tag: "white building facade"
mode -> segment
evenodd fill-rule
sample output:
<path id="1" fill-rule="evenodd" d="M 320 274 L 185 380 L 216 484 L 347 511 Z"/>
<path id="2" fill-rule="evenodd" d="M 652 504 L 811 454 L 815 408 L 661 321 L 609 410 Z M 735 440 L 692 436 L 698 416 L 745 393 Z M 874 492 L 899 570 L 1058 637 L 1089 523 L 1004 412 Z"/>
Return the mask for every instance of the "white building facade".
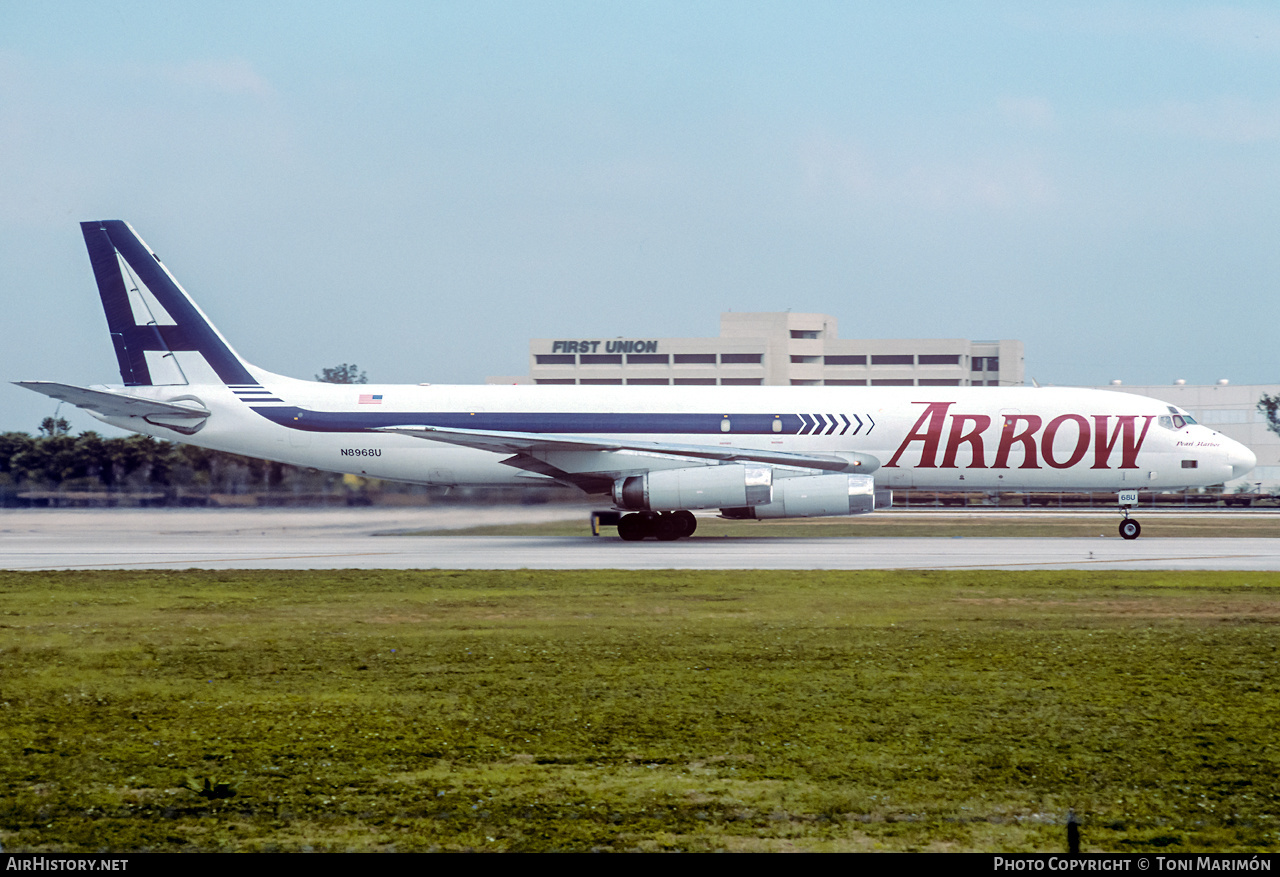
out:
<path id="1" fill-rule="evenodd" d="M 973 341 L 961 339 L 839 339 L 836 318 L 822 313 L 722 313 L 719 338 L 639 338 L 633 337 L 536 339 L 530 342 L 530 374 L 526 378 L 490 378 L 489 383 L 578 384 L 582 385 L 861 386 L 1014 386 L 1023 384 L 1024 366 L 1023 344 L 1018 341 Z"/>

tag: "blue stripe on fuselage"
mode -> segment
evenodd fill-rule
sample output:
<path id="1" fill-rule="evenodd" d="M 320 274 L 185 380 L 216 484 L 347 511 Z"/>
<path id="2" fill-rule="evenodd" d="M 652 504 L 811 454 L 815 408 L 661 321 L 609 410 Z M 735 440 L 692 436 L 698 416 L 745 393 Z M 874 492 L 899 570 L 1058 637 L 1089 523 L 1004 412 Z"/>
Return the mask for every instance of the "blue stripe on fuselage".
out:
<path id="1" fill-rule="evenodd" d="M 398 412 L 386 411 L 336 412 L 318 411 L 291 406 L 255 407 L 252 403 L 259 400 L 246 400 L 256 413 L 277 424 L 299 430 L 315 432 L 358 432 L 393 426 L 427 426 L 507 432 L 566 434 L 724 434 L 721 426 L 726 414 L 686 413 L 645 413 L 451 412 Z M 728 414 L 731 434 L 795 434 L 802 426 L 801 417 L 790 414 L 753 414 Z M 782 421 L 781 433 L 774 433 L 772 423 Z"/>

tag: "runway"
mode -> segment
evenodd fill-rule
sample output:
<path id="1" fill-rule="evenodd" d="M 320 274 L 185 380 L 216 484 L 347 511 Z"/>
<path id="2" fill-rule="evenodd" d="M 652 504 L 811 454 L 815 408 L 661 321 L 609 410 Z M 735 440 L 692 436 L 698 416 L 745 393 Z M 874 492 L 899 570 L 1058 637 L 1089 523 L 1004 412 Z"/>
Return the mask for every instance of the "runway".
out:
<path id="1" fill-rule="evenodd" d="M 551 506 L 502 508 L 287 510 L 10 510 L 0 511 L 0 568 L 10 570 L 71 569 L 705 569 L 1049 569 L 1280 570 L 1280 538 L 1142 538 L 1129 542 L 1115 538 L 696 538 L 670 543 L 627 543 L 611 537 L 384 536 L 374 534 L 391 530 L 446 530 L 516 520 L 528 522 L 584 518 L 582 509 Z"/>

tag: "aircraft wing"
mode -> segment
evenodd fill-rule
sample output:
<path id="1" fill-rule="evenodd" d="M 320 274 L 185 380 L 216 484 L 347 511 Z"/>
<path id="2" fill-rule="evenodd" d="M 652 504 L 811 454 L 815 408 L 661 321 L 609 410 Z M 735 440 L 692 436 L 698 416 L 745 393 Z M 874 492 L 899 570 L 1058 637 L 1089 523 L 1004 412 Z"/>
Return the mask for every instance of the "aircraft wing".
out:
<path id="1" fill-rule="evenodd" d="M 188 418 L 207 418 L 211 412 L 195 404 L 164 402 L 126 393 L 93 389 L 47 381 L 19 381 L 17 385 L 107 416 L 172 416 Z"/>
<path id="2" fill-rule="evenodd" d="M 633 441 L 583 436 L 447 428 L 424 426 L 385 426 L 376 431 L 406 435 L 500 453 L 514 454 L 503 463 L 571 483 L 591 492 L 606 492 L 619 474 L 649 468 L 638 458 L 633 465 L 619 467 L 620 459 L 615 454 L 732 462 L 753 462 L 818 470 L 869 473 L 879 467 L 879 460 L 869 455 L 852 453 L 843 456 L 799 453 L 728 446 L 692 445 L 673 443 Z M 559 456 L 573 454 L 573 472 L 556 465 Z"/>

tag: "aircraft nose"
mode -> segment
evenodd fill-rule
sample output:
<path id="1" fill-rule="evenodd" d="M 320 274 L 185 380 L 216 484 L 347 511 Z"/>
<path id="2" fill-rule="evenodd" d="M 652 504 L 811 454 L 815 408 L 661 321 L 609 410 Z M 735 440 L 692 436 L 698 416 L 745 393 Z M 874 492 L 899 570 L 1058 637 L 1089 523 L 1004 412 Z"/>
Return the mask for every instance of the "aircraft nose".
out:
<path id="1" fill-rule="evenodd" d="M 1242 478 L 1255 468 L 1257 460 L 1255 453 L 1247 447 L 1237 442 L 1232 442 L 1232 446 L 1229 451 L 1228 459 L 1232 472 L 1232 479 Z"/>

